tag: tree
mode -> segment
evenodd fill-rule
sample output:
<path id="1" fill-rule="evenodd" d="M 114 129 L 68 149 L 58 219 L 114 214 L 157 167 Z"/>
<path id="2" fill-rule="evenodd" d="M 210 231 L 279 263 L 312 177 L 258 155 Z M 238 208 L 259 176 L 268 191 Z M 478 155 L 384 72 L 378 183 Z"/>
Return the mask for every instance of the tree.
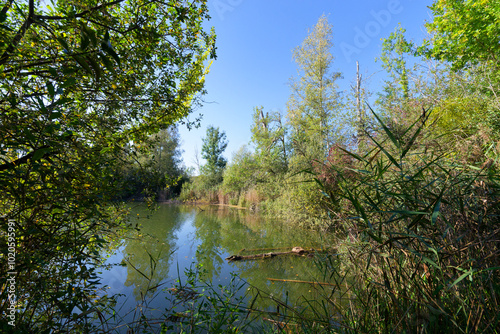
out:
<path id="1" fill-rule="evenodd" d="M 83 319 L 93 316 L 88 304 L 93 298 L 97 284 L 95 268 L 106 233 L 122 221 L 120 210 L 107 202 L 119 190 L 115 172 L 123 157 L 124 147 L 130 143 L 139 145 L 153 134 L 182 119 L 198 105 L 210 56 L 214 56 L 214 34 L 203 31 L 202 22 L 208 18 L 206 1 L 83 0 L 79 1 L 60 0 L 45 4 L 32 0 L 21 1 L 7 0 L 0 9 L 0 214 L 1 253 L 7 254 L 7 244 L 3 242 L 8 222 L 13 222 L 16 235 L 16 247 L 15 276 L 19 309 L 16 319 L 16 329 L 27 332 L 50 331 L 68 331 L 78 323 L 93 326 Z M 0 306 L 2 313 L 10 306 L 6 290 L 2 288 Z M 78 318 L 71 315 L 75 308 L 84 312 Z M 1 272 L 8 272 L 7 262 L 1 262 Z M 7 282 L 5 276 L 0 279 L 2 286 Z M 13 329 L 6 324 L 5 330 Z"/>
<path id="2" fill-rule="evenodd" d="M 500 36 L 500 3 L 495 0 L 483 0 L 479 1 L 465 0 L 436 0 L 430 8 L 433 13 L 433 20 L 426 25 L 427 29 L 433 34 L 431 39 L 421 49 L 428 55 L 452 63 L 455 69 L 463 68 L 468 65 L 480 62 L 490 62 L 498 66 L 500 59 L 500 50 L 498 46 L 498 36 Z"/>
<path id="3" fill-rule="evenodd" d="M 141 196 L 150 196 L 159 200 L 164 200 L 178 192 L 178 184 L 182 177 L 183 172 L 180 144 L 180 137 L 177 126 L 172 126 L 167 129 L 161 130 L 157 134 L 150 137 L 148 146 L 145 151 L 137 147 L 130 147 L 130 158 L 125 161 L 123 174 L 124 190 L 118 197 L 128 199 L 126 198 Z"/>
<path id="4" fill-rule="evenodd" d="M 256 148 L 256 157 L 259 161 L 260 169 L 262 172 L 261 178 L 266 178 L 265 174 L 272 176 L 278 174 L 286 173 L 288 169 L 289 149 L 289 145 L 286 138 L 287 130 L 283 123 L 281 114 L 278 112 L 264 113 L 263 107 L 258 107 L 254 108 L 253 123 L 251 130 L 252 134 L 252 142 Z"/>
<path id="5" fill-rule="evenodd" d="M 333 46 L 332 27 L 325 15 L 321 16 L 315 26 L 311 29 L 301 45 L 293 50 L 293 57 L 298 67 L 299 78 L 292 78 L 290 86 L 292 92 L 287 105 L 288 141 L 290 146 L 283 145 L 287 152 L 287 173 L 282 177 L 276 178 L 266 184 L 266 196 L 276 202 L 273 209 L 275 214 L 284 216 L 302 224 L 313 223 L 318 217 L 319 204 L 322 196 L 313 180 L 312 173 L 300 173 L 306 170 L 313 172 L 316 163 L 325 161 L 332 143 L 346 140 L 343 131 L 347 129 L 347 125 L 342 124 L 342 102 L 336 82 L 342 75 L 332 70 L 334 58 L 331 52 Z M 260 149 L 266 149 L 270 145 L 265 143 L 272 137 L 258 136 L 264 145 Z M 265 116 L 260 118 L 265 122 L 268 118 Z"/>
<path id="6" fill-rule="evenodd" d="M 256 173 L 261 168 L 255 158 L 254 154 L 248 150 L 247 146 L 242 146 L 233 156 L 231 162 L 227 167 L 224 172 L 223 187 L 226 192 L 240 193 L 242 191 L 248 190 L 251 186 L 255 184 Z"/>
<path id="7" fill-rule="evenodd" d="M 500 138 L 500 118 L 499 114 L 500 104 L 500 51 L 498 47 L 498 37 L 500 33 L 500 2 L 493 0 L 483 0 L 479 1 L 465 0 L 436 0 L 431 7 L 434 19 L 425 26 L 432 35 L 430 39 L 424 42 L 422 46 L 416 48 L 416 54 L 425 56 L 429 58 L 450 63 L 452 67 L 452 71 L 460 77 L 466 77 L 468 81 L 465 85 L 469 100 L 464 104 L 460 96 L 456 96 L 454 101 L 448 105 L 456 104 L 463 110 L 473 107 L 475 116 L 471 123 L 480 125 L 479 128 L 486 128 L 484 132 L 492 130 L 496 138 Z M 448 114 L 452 114 L 455 108 L 451 108 Z M 484 145 L 490 146 L 492 142 Z"/>
<path id="8" fill-rule="evenodd" d="M 227 162 L 226 158 L 222 155 L 226 148 L 228 143 L 226 140 L 226 135 L 224 131 L 220 131 L 218 127 L 209 126 L 207 129 L 207 134 L 205 138 L 203 138 L 203 142 L 201 154 L 202 154 L 202 158 L 206 160 L 206 164 L 202 166 L 201 173 L 207 177 L 209 186 L 214 186 L 220 184 L 223 179 L 223 172 L 226 166 Z"/>
<path id="9" fill-rule="evenodd" d="M 399 25 L 391 35 L 383 40 L 382 49 L 382 53 L 379 59 L 383 62 L 382 66 L 389 74 L 390 80 L 385 81 L 384 93 L 379 94 L 378 103 L 382 105 L 386 111 L 390 111 L 408 102 L 410 96 L 409 71 L 406 58 L 411 53 L 411 43 L 407 42 L 404 35 L 406 30 Z"/>
<path id="10" fill-rule="evenodd" d="M 291 138 L 294 151 L 296 157 L 301 157 L 309 163 L 314 159 L 321 159 L 327 155 L 330 143 L 336 139 L 336 122 L 340 113 L 340 99 L 337 89 L 336 81 L 341 75 L 337 72 L 332 72 L 333 56 L 330 51 L 333 46 L 332 39 L 332 27 L 325 16 L 322 16 L 301 45 L 294 50 L 293 57 L 302 76 L 297 80 L 293 80 L 291 85 L 292 95 L 288 103 L 288 119 L 291 126 Z"/>

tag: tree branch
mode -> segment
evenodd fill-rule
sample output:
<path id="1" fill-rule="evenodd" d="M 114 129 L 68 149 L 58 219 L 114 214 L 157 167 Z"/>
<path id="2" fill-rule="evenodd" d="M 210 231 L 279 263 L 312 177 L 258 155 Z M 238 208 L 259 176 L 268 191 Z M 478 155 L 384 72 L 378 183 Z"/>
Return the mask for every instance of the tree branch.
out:
<path id="1" fill-rule="evenodd" d="M 107 29 L 121 34 L 124 35 L 131 31 L 133 31 L 140 28 L 133 25 L 126 30 L 119 30 L 96 21 L 89 18 L 86 18 L 86 20 L 95 24 L 102 27 Z"/>
<path id="2" fill-rule="evenodd" d="M 10 55 L 15 49 L 24 36 L 26 32 L 34 21 L 34 0 L 29 0 L 29 12 L 27 18 L 19 30 L 9 46 L 0 57 L 0 66 L 6 63 L 10 56 Z M 4 7 L 2 11 L 6 8 Z"/>
<path id="3" fill-rule="evenodd" d="M 126 0 L 117 0 L 109 3 L 105 3 L 100 5 L 84 11 L 73 16 L 51 16 L 37 15 L 36 17 L 37 19 L 46 20 L 64 20 L 83 17 L 88 14 L 94 11 L 110 6 L 121 3 L 122 2 Z"/>
<path id="4" fill-rule="evenodd" d="M 7 12 L 10 8 L 14 0 L 9 0 L 4 6 L 1 11 L 0 14 L 0 16 L 2 16 L 6 15 Z"/>
<path id="5" fill-rule="evenodd" d="M 5 64 L 8 60 L 11 54 L 15 49 L 24 36 L 26 32 L 33 23 L 37 20 L 61 20 L 77 18 L 83 17 L 88 14 L 94 11 L 110 6 L 118 4 L 126 0 L 117 0 L 107 3 L 105 3 L 82 12 L 70 17 L 54 16 L 34 15 L 34 0 L 29 0 L 29 13 L 27 18 L 17 33 L 10 45 L 0 57 L 0 65 Z M 8 4 L 3 7 L 2 12 L 7 12 L 8 8 L 11 4 Z M 14 0 L 10 0 L 12 4 L 13 1 Z"/>
<path id="6" fill-rule="evenodd" d="M 94 54 L 98 52 L 97 48 L 96 50 L 92 50 L 72 53 L 57 56 L 52 59 L 45 60 L 41 60 L 37 62 L 28 63 L 24 64 L 17 65 L 17 67 L 11 67 L 3 71 L 2 73 L 9 73 L 23 69 L 33 67 L 50 64 L 56 64 L 58 61 L 65 60 L 64 58 L 68 58 L 68 62 L 72 60 L 68 57 L 76 56 L 80 56 L 85 55 Z M 63 66 L 65 66 L 64 63 Z"/>
<path id="7" fill-rule="evenodd" d="M 36 150 L 16 160 L 0 165 L 0 172 L 26 163 L 40 150 L 45 149 L 50 147 L 47 145 L 43 145 L 45 146 L 42 146 Z M 46 152 L 42 157 L 42 158 L 48 155 L 54 152 Z"/>

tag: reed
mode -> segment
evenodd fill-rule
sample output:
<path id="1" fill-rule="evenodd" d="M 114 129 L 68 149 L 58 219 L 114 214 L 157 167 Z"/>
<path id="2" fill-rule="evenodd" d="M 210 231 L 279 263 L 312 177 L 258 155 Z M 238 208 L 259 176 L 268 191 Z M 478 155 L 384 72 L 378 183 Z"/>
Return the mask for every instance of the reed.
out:
<path id="1" fill-rule="evenodd" d="M 500 319 L 499 250 L 499 179 L 495 168 L 496 162 L 489 160 L 482 165 L 468 165 L 442 147 L 433 144 L 432 132 L 425 125 L 425 119 L 419 119 L 399 136 L 392 132 L 374 112 L 383 133 L 367 134 L 373 145 L 364 155 L 342 149 L 342 153 L 354 161 L 353 165 L 329 166 L 330 172 L 339 180 L 333 188 L 318 180 L 333 212 L 339 207 L 339 200 L 346 201 L 351 209 L 351 218 L 343 221 L 344 240 L 346 253 L 342 258 L 343 271 L 351 279 L 347 289 L 352 292 L 349 307 L 339 311 L 342 315 L 341 323 L 347 332 L 418 333 L 497 333 Z"/>

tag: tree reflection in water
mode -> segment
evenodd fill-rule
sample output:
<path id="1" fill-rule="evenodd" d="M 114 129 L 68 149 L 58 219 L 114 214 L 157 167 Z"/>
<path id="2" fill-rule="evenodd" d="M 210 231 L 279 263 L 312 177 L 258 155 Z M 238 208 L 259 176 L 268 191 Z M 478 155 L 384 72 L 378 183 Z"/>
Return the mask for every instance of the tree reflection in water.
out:
<path id="1" fill-rule="evenodd" d="M 231 255 L 240 253 L 243 249 L 291 248 L 295 246 L 306 248 L 317 248 L 328 243 L 320 234 L 296 228 L 288 228 L 284 224 L 265 219 L 257 214 L 242 210 L 217 206 L 191 206 L 159 205 L 158 211 L 150 212 L 144 205 L 133 208 L 131 221 L 142 225 L 141 230 L 132 232 L 123 240 L 111 262 L 126 260 L 126 278 L 121 289 L 119 287 L 112 292 L 123 293 L 125 309 L 134 307 L 131 300 L 140 301 L 155 296 L 151 306 L 163 309 L 169 308 L 165 298 L 177 279 L 185 279 L 184 273 L 185 269 L 192 267 L 193 262 L 198 263 L 205 272 L 204 277 L 215 285 L 227 283 L 233 271 L 250 285 L 245 290 L 252 299 L 258 290 L 279 299 L 287 299 L 295 304 L 302 299 L 316 299 L 320 293 L 325 294 L 329 287 L 299 283 L 271 282 L 268 278 L 299 280 L 306 281 L 324 281 L 323 273 L 316 267 L 314 258 L 290 256 L 275 257 L 270 259 L 235 262 L 228 263 L 225 258 Z M 270 298 L 258 300 L 258 308 L 265 309 L 276 307 L 276 303 Z M 112 280 L 113 270 L 103 272 L 103 283 L 107 284 Z"/>

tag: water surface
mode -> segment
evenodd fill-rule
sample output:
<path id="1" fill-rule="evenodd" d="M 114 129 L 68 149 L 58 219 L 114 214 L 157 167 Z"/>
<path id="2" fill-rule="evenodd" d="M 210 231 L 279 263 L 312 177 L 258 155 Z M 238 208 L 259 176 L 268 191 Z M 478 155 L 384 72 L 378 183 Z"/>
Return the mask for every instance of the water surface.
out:
<path id="1" fill-rule="evenodd" d="M 318 270 L 317 259 L 285 255 L 266 259 L 229 262 L 225 259 L 231 255 L 237 254 L 244 255 L 260 253 L 287 251 L 296 246 L 319 249 L 329 244 L 322 234 L 297 228 L 291 228 L 280 222 L 264 219 L 260 215 L 243 210 L 219 206 L 183 206 L 166 204 L 159 206 L 156 211 L 152 212 L 142 205 L 134 207 L 131 214 L 131 223 L 140 225 L 142 229 L 127 234 L 109 255 L 108 264 L 123 264 L 124 266 L 115 265 L 102 272 L 102 284 L 107 286 L 108 295 L 121 294 L 116 305 L 116 314 L 124 321 L 135 320 L 140 307 L 146 307 L 153 312 L 161 313 L 169 308 L 167 298 L 170 293 L 168 289 L 174 286 L 178 280 L 184 281 L 186 268 L 193 268 L 196 263 L 200 264 L 209 280 L 215 285 L 226 285 L 233 273 L 247 283 L 245 290 L 255 287 L 265 295 L 299 304 L 301 299 L 314 299 L 318 292 L 317 287 L 310 284 L 270 281 L 268 278 L 307 281 L 326 281 L 323 272 Z M 275 307 L 276 303 L 271 298 L 258 299 L 256 306 L 262 309 Z"/>

